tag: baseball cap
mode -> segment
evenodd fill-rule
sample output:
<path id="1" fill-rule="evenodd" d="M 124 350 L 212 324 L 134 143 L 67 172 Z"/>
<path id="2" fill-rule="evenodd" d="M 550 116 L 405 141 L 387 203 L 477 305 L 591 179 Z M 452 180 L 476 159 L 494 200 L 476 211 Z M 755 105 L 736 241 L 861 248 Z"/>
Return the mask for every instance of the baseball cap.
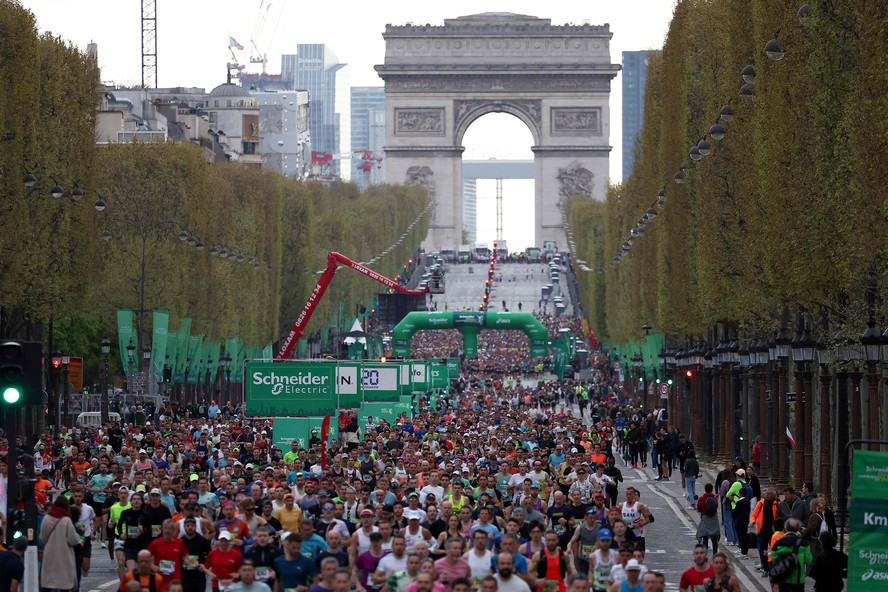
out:
<path id="1" fill-rule="evenodd" d="M 641 570 L 641 565 L 637 560 L 633 558 L 628 560 L 624 570 L 629 571 L 633 570 L 637 571 Z"/>
<path id="2" fill-rule="evenodd" d="M 137 492 L 144 493 L 146 492 L 146 488 L 145 485 L 141 484 L 139 485 L 137 485 L 135 491 Z"/>
<path id="3" fill-rule="evenodd" d="M 612 540 L 613 536 L 609 528 L 600 528 L 597 534 L 597 538 L 601 540 L 605 540 L 609 541 Z"/>
<path id="4" fill-rule="evenodd" d="M 420 520 L 421 516 L 419 512 L 415 511 L 411 511 L 407 513 L 407 519 L 410 520 Z"/>
<path id="5" fill-rule="evenodd" d="M 254 467 L 255 466 L 251 463 L 247 463 L 245 467 L 245 468 L 249 469 L 253 469 Z"/>
<path id="6" fill-rule="evenodd" d="M 592 507 L 591 507 L 586 510 L 586 514 L 593 514 L 597 512 L 597 509 Z"/>
<path id="7" fill-rule="evenodd" d="M 737 469 L 736 475 L 739 477 L 745 477 L 746 475 L 746 474 L 745 470 L 741 469 L 739 469 L 738 471 Z"/>
<path id="8" fill-rule="evenodd" d="M 162 491 L 158 488 L 154 488 L 150 490 L 149 494 L 152 495 L 162 495 Z"/>
<path id="9" fill-rule="evenodd" d="M 605 496 L 602 492 L 598 492 L 593 496 L 596 498 L 602 498 L 602 500 Z"/>
<path id="10" fill-rule="evenodd" d="M 287 493 L 284 495 L 284 499 L 294 499 L 295 497 L 293 493 Z"/>
<path id="11" fill-rule="evenodd" d="M 367 515 L 372 516 L 375 514 L 374 513 L 371 509 L 367 508 L 364 508 L 360 513 L 360 515 Z"/>
<path id="12" fill-rule="evenodd" d="M 131 490 L 125 486 L 121 486 L 119 490 L 119 492 L 127 492 L 127 493 Z"/>
<path id="13" fill-rule="evenodd" d="M 223 539 L 227 540 L 231 540 L 232 539 L 232 535 L 229 531 L 225 530 L 222 530 L 217 538 L 221 540 Z"/>
<path id="14" fill-rule="evenodd" d="M 196 474 L 191 474 L 189 478 L 191 482 L 192 481 L 197 481 L 199 480 L 199 476 Z"/>
<path id="15" fill-rule="evenodd" d="M 413 497 L 418 498 L 420 497 L 418 492 L 414 491 L 412 491 L 407 495 L 408 499 Z"/>

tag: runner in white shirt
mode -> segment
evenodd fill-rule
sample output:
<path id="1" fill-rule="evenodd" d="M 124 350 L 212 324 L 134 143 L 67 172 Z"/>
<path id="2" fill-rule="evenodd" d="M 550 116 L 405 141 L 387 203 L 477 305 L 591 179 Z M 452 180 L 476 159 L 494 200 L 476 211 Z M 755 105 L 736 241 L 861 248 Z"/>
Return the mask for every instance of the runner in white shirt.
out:
<path id="1" fill-rule="evenodd" d="M 372 577 L 373 583 L 380 587 L 386 583 L 388 579 L 396 574 L 406 571 L 407 567 L 407 562 L 406 543 L 402 534 L 394 534 L 391 540 L 392 552 L 384 556 L 380 561 L 375 572 Z"/>

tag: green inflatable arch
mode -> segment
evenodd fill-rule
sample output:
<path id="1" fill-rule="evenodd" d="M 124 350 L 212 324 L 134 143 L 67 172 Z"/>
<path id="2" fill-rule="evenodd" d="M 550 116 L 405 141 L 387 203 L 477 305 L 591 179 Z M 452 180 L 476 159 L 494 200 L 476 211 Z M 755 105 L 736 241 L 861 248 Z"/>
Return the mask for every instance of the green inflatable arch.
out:
<path id="1" fill-rule="evenodd" d="M 418 331 L 425 330 L 458 329 L 463 335 L 463 353 L 468 358 L 477 357 L 478 343 L 478 334 L 482 329 L 501 330 L 522 330 L 529 338 L 531 358 L 544 357 L 549 354 L 549 340 L 547 328 L 530 313 L 524 312 L 471 312 L 444 312 L 411 312 L 393 329 L 392 338 L 393 357 L 411 358 L 411 343 L 413 335 Z"/>

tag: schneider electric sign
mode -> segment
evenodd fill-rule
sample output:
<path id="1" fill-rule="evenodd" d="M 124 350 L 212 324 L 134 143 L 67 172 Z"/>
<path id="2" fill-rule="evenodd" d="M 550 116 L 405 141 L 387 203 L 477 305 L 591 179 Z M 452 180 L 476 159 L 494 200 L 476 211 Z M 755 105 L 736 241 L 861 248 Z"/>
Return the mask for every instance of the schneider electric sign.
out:
<path id="1" fill-rule="evenodd" d="M 326 363 L 287 362 L 266 362 L 247 362 L 245 369 L 245 390 L 246 414 L 257 416 L 316 416 L 335 412 L 337 405 L 337 365 Z"/>
<path id="2" fill-rule="evenodd" d="M 888 453 L 875 451 L 855 450 L 853 458 L 851 515 L 848 560 L 847 591 L 852 592 L 860 591 L 875 592 L 888 591 Z"/>

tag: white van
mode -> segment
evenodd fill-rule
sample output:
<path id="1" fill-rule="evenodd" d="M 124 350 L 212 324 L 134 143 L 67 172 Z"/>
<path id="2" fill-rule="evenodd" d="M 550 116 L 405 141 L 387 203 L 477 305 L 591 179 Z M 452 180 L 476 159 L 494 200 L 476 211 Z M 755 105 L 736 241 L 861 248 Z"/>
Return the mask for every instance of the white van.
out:
<path id="1" fill-rule="evenodd" d="M 96 428 L 101 427 L 101 412 L 81 412 L 76 419 L 76 425 L 81 428 L 90 427 Z M 122 420 L 118 412 L 109 412 L 109 420 L 113 422 L 119 422 Z"/>

